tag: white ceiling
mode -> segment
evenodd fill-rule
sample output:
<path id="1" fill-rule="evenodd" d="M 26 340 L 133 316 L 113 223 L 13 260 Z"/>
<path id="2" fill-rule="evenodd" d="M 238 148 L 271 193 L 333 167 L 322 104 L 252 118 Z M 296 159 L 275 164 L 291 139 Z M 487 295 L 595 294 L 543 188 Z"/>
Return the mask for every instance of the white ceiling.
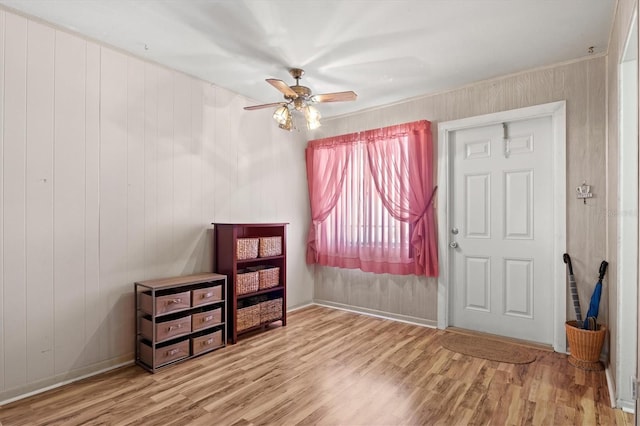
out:
<path id="1" fill-rule="evenodd" d="M 229 89 L 262 103 L 282 101 L 281 94 L 265 82 L 265 78 L 278 78 L 293 84 L 287 68 L 300 67 L 307 71 L 301 83 L 310 87 L 314 93 L 354 90 L 359 96 L 356 102 L 324 104 L 318 107 L 325 118 L 457 87 L 476 81 L 587 56 L 589 47 L 594 45 L 595 55 L 606 51 L 617 0 L 189 0 L 0 0 L 0 4 L 58 25 Z"/>

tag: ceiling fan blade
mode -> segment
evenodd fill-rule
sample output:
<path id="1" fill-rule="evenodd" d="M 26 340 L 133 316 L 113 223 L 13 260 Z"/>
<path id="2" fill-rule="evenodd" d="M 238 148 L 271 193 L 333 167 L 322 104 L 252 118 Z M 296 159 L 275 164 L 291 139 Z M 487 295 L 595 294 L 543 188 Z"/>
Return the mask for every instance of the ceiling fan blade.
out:
<path id="1" fill-rule="evenodd" d="M 356 92 L 350 91 L 346 91 L 344 92 L 339 92 L 323 94 L 314 95 L 311 99 L 315 102 L 335 102 L 348 101 L 352 101 L 356 100 L 357 96 Z"/>
<path id="2" fill-rule="evenodd" d="M 245 110 L 254 110 L 272 107 L 277 106 L 286 105 L 286 102 L 277 102 L 275 103 L 263 104 L 251 106 L 244 107 Z"/>
<path id="3" fill-rule="evenodd" d="M 294 99 L 298 97 L 298 94 L 289 87 L 284 81 L 277 79 L 266 79 L 266 81 L 285 95 L 289 97 Z"/>

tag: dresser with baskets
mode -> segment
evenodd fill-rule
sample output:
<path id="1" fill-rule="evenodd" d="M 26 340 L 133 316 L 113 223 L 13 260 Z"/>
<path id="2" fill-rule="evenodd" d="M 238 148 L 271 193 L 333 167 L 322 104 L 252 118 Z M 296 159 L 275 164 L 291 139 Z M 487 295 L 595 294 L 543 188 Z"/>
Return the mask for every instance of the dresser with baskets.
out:
<path id="1" fill-rule="evenodd" d="M 240 335 L 265 328 L 270 324 L 280 321 L 282 325 L 286 326 L 286 223 L 266 224 L 238 224 L 214 223 L 214 270 L 227 276 L 228 312 L 227 319 L 229 342 L 235 343 Z"/>
<path id="2" fill-rule="evenodd" d="M 137 364 L 154 373 L 160 368 L 200 355 L 225 346 L 227 341 L 226 314 L 227 287 L 225 275 L 210 273 L 199 274 L 143 281 L 134 283 L 136 314 L 136 328 L 135 359 Z"/>

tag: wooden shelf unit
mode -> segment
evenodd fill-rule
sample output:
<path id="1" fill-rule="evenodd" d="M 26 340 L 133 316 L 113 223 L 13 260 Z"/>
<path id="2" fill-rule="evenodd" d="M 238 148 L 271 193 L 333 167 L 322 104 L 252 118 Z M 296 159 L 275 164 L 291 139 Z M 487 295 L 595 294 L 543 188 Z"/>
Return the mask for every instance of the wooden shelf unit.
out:
<path id="1" fill-rule="evenodd" d="M 227 340 L 226 318 L 227 314 L 227 279 L 225 275 L 213 273 L 191 275 L 143 281 L 134 283 L 135 305 L 136 309 L 135 362 L 147 370 L 155 373 L 157 370 L 226 346 Z"/>
<path id="2" fill-rule="evenodd" d="M 218 273 L 226 275 L 227 279 L 228 308 L 227 323 L 230 343 L 236 343 L 240 335 L 263 328 L 274 322 L 281 321 L 282 326 L 286 326 L 286 231 L 287 223 L 274 223 L 264 224 L 260 223 L 244 224 L 214 223 L 214 268 Z M 273 287 L 245 294 L 237 294 L 236 287 L 238 276 L 238 271 L 248 267 L 262 265 L 280 268 L 278 285 Z M 238 259 L 237 252 L 238 238 L 259 238 L 262 237 L 282 237 L 282 255 L 245 259 Z M 281 300 L 281 314 L 276 318 L 270 318 L 246 329 L 238 330 L 238 310 L 243 308 L 257 305 L 264 302 L 264 298 L 271 302 Z"/>

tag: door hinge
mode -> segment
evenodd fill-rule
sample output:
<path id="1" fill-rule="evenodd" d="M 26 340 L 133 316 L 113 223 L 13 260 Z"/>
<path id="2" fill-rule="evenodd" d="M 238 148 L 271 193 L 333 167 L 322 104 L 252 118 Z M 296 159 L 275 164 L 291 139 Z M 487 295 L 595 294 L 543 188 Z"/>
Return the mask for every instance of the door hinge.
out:
<path id="1" fill-rule="evenodd" d="M 637 400 L 638 398 L 638 381 L 636 377 L 632 376 L 630 377 L 631 387 L 631 392 L 632 400 Z"/>

